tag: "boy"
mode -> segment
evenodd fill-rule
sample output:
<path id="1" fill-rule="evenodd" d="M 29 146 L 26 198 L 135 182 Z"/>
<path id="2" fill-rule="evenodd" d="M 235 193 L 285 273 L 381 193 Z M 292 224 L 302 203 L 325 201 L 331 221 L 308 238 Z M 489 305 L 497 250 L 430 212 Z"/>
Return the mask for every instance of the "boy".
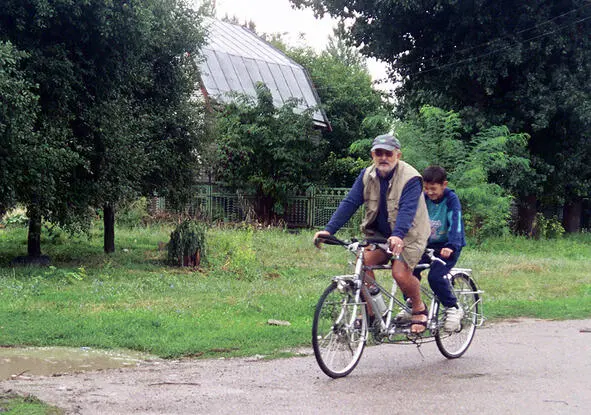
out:
<path id="1" fill-rule="evenodd" d="M 427 248 L 434 249 L 434 254 L 446 262 L 445 266 L 438 262 L 433 262 L 429 271 L 428 280 L 432 290 L 445 307 L 445 315 L 444 330 L 450 332 L 458 331 L 464 314 L 463 309 L 457 305 L 457 300 L 448 279 L 445 277 L 458 260 L 462 247 L 466 245 L 460 203 L 456 194 L 451 190 L 447 188 L 448 181 L 446 172 L 441 166 L 430 166 L 423 171 L 424 195 L 429 215 L 431 227 L 431 234 L 428 241 Z M 410 314 L 404 311 L 397 315 L 397 320 L 410 320 Z M 419 263 L 429 262 L 428 258 L 424 256 Z M 414 275 L 420 279 L 420 272 L 415 271 Z"/>

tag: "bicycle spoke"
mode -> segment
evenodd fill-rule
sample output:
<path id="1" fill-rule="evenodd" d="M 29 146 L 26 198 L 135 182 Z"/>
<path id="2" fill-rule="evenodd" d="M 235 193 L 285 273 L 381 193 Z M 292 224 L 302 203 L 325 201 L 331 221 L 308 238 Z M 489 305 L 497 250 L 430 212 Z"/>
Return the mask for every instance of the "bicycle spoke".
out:
<path id="1" fill-rule="evenodd" d="M 318 303 L 313 325 L 313 345 L 316 358 L 323 371 L 331 377 L 339 377 L 346 376 L 357 364 L 365 346 L 365 337 L 362 332 L 367 329 L 366 317 L 364 313 L 361 317 L 361 327 L 356 327 L 357 310 L 361 307 L 355 300 L 351 292 L 340 292 L 333 283 L 325 292 Z"/>

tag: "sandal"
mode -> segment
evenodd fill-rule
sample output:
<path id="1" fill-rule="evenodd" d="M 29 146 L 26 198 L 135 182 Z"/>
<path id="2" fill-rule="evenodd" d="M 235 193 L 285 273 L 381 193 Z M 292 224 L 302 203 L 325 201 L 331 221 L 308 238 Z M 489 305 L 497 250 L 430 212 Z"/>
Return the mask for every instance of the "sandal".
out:
<path id="1" fill-rule="evenodd" d="M 428 310 L 425 304 L 424 303 L 424 308 L 422 311 L 416 312 L 413 311 L 412 314 L 413 318 L 411 320 L 411 334 L 421 334 L 426 331 L 428 318 Z M 423 315 L 426 317 L 425 320 L 418 320 L 413 317 L 416 316 L 421 316 Z M 413 326 L 421 326 L 423 330 L 413 330 Z"/>

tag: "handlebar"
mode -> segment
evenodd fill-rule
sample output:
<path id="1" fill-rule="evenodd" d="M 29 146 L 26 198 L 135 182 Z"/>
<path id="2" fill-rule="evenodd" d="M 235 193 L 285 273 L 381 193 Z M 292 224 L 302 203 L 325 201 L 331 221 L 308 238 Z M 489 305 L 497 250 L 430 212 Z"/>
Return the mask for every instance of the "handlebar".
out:
<path id="1" fill-rule="evenodd" d="M 373 245 L 381 249 L 390 254 L 392 253 L 389 248 L 388 239 L 381 237 L 369 237 L 361 241 L 354 238 L 352 238 L 350 242 L 342 240 L 332 235 L 322 236 L 314 240 L 314 245 L 318 247 L 322 243 L 329 245 L 338 245 L 346 247 L 349 250 L 354 251 L 361 247 L 365 247 Z M 429 263 L 416 265 L 418 269 L 428 269 L 433 262 L 438 262 L 443 265 L 447 265 L 445 261 L 435 256 L 435 250 L 430 248 L 425 250 L 425 255 L 430 259 L 431 263 Z"/>

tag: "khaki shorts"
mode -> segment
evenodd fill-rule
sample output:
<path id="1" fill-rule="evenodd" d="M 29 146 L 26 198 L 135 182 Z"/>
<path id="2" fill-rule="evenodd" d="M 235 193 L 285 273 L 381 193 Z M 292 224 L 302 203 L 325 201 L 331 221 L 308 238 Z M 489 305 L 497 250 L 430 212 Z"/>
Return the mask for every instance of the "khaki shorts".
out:
<path id="1" fill-rule="evenodd" d="M 419 262 L 425 250 L 426 244 L 417 241 L 412 244 L 407 246 L 406 242 L 400 257 L 398 260 L 403 262 L 412 270 Z M 364 233 L 366 237 L 375 237 L 388 239 L 384 235 L 379 232 L 370 229 L 366 229 Z M 392 256 L 391 260 L 392 262 L 396 259 Z"/>

